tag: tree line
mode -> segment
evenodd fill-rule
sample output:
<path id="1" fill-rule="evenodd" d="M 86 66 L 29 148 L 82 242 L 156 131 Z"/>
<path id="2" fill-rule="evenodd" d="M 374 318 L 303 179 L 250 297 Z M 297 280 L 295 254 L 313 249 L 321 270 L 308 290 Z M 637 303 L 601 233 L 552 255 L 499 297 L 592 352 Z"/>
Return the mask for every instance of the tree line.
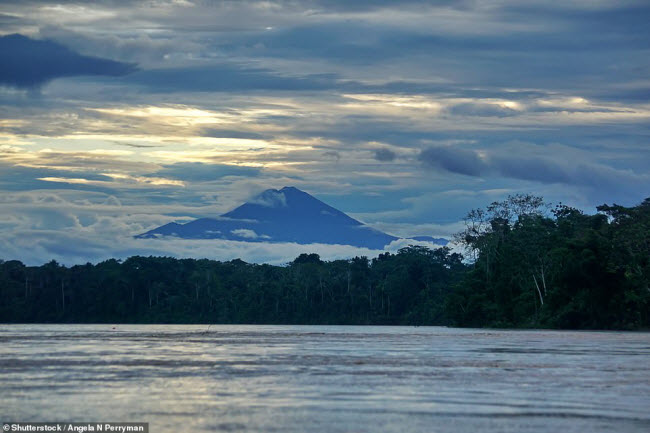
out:
<path id="1" fill-rule="evenodd" d="M 650 328 L 650 197 L 635 207 L 602 205 L 593 216 L 562 204 L 552 208 L 536 195 L 515 195 L 482 209 L 471 210 L 465 220 L 465 228 L 454 240 L 464 248 L 464 256 L 445 247 L 433 250 L 419 246 L 410 246 L 393 253 L 384 253 L 375 258 L 357 257 L 347 260 L 322 261 L 317 254 L 303 254 L 284 266 L 247 263 L 238 259 L 226 262 L 209 260 L 134 256 L 123 261 L 112 259 L 99 263 L 65 267 L 53 261 L 41 266 L 27 266 L 16 260 L 0 261 L 0 323 L 215 323 L 434 325 L 483 327 L 537 327 L 587 329 L 635 329 Z"/>

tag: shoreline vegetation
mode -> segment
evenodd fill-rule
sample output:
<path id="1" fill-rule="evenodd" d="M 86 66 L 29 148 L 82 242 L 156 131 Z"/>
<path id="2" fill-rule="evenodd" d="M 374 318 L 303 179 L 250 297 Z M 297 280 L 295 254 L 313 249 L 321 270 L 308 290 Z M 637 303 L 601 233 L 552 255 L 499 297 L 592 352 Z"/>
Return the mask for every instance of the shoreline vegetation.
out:
<path id="1" fill-rule="evenodd" d="M 238 259 L 222 262 L 212 260 L 133 256 L 123 261 L 112 259 L 99 263 L 64 267 L 53 261 L 41 266 L 27 266 L 16 260 L 0 261 L 0 323 L 223 324 L 431 325 L 462 327 L 641 330 L 650 328 L 650 197 L 635 207 L 601 205 L 593 216 L 562 204 L 552 207 L 534 195 L 516 195 L 468 213 L 464 231 L 456 235 L 455 241 L 464 247 L 464 256 L 445 247 L 434 250 L 419 246 L 405 247 L 394 254 L 384 253 L 375 258 L 357 257 L 347 260 L 322 261 L 317 254 L 303 254 L 284 266 L 247 263 Z"/>

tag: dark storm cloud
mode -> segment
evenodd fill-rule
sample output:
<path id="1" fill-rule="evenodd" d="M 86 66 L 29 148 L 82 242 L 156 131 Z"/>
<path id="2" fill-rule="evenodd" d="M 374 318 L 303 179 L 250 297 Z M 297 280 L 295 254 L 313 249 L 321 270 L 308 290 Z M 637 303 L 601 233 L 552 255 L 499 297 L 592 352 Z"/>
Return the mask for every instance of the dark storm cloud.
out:
<path id="1" fill-rule="evenodd" d="M 487 165 L 479 156 L 475 151 L 460 149 L 447 146 L 440 146 L 438 147 L 432 147 L 422 150 L 418 158 L 425 166 L 433 168 L 440 168 L 450 172 L 472 176 L 479 176 L 487 171 Z"/>
<path id="2" fill-rule="evenodd" d="M 522 156 L 496 156 L 491 160 L 491 165 L 501 176 L 544 183 L 561 183 L 571 185 L 581 185 L 608 190 L 613 193 L 618 193 L 629 188 L 642 190 L 647 187 L 650 179 L 626 170 L 618 170 L 604 165 L 580 161 L 563 161 L 546 158 L 537 158 Z"/>
<path id="3" fill-rule="evenodd" d="M 56 42 L 44 40 L 35 40 L 19 34 L 14 34 L 0 37 L 0 84 L 24 88 L 37 87 L 55 78 L 85 75 L 119 76 L 127 74 L 135 70 L 135 65 L 110 60 L 80 55 Z"/>
<path id="4" fill-rule="evenodd" d="M 637 174 L 629 170 L 616 169 L 605 165 L 587 161 L 571 160 L 542 156 L 521 155 L 516 153 L 509 154 L 492 152 L 482 159 L 476 151 L 447 146 L 439 146 L 423 149 L 418 158 L 427 168 L 442 169 L 448 172 L 476 177 L 502 176 L 506 178 L 537 182 L 545 184 L 562 184 L 576 186 L 583 186 L 595 190 L 600 194 L 608 194 L 620 197 L 633 197 L 642 195 L 650 186 L 650 176 Z"/>
<path id="5" fill-rule="evenodd" d="M 379 161 L 384 162 L 389 162 L 395 160 L 396 156 L 395 152 L 394 152 L 387 148 L 381 148 L 374 151 L 374 158 Z"/>

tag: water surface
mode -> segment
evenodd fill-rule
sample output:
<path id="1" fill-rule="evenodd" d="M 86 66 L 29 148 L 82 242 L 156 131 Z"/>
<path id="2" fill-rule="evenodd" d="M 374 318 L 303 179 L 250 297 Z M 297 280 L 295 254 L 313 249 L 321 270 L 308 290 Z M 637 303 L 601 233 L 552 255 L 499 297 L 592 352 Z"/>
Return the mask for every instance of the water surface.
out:
<path id="1" fill-rule="evenodd" d="M 262 431 L 267 432 L 551 432 L 650 432 L 650 333 L 479 330 L 418 327 L 285 326 L 67 325 L 0 325 L 0 421 L 73 421 L 150 422 L 150 432 Z"/>

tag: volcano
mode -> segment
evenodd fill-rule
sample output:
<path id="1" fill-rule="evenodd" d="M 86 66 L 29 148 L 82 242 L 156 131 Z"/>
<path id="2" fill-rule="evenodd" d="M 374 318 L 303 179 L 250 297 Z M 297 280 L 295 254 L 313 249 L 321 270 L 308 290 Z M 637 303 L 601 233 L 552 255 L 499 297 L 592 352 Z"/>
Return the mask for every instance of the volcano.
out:
<path id="1" fill-rule="evenodd" d="M 285 187 L 279 190 L 272 189 L 267 190 L 235 209 L 216 218 L 201 218 L 184 224 L 170 223 L 136 236 L 136 238 L 157 238 L 165 236 L 172 236 L 185 239 L 220 239 L 253 242 L 289 242 L 301 244 L 310 244 L 314 243 L 348 245 L 373 249 L 381 249 L 399 238 L 374 229 L 317 199 L 309 194 L 294 187 Z M 420 236 L 410 239 L 427 241 L 440 245 L 447 244 L 447 239 Z"/>

